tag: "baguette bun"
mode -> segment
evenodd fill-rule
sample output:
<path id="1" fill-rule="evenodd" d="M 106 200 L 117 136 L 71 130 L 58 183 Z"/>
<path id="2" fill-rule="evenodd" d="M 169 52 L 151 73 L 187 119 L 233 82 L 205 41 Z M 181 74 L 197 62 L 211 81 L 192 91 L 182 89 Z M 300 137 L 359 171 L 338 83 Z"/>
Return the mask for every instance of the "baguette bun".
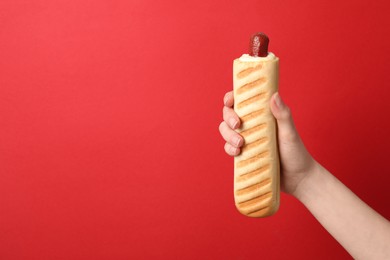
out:
<path id="1" fill-rule="evenodd" d="M 270 98 L 278 89 L 279 65 L 279 59 L 272 54 L 267 58 L 259 58 L 259 60 L 249 60 L 241 58 L 234 60 L 233 67 L 234 104 L 234 109 L 241 120 L 241 126 L 237 131 L 244 139 L 244 144 L 241 150 L 241 154 L 235 157 L 234 162 L 234 193 L 235 203 L 238 211 L 247 216 L 252 217 L 265 217 L 273 214 L 279 209 L 280 193 L 280 170 L 276 130 L 276 122 L 270 110 L 269 105 Z"/>

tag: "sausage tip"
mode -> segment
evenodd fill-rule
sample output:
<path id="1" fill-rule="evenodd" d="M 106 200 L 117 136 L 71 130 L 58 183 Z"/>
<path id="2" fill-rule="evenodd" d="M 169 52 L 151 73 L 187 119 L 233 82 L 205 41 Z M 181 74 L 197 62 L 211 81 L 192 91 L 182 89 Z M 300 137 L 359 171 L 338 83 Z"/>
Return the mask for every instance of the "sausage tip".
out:
<path id="1" fill-rule="evenodd" d="M 253 34 L 250 39 L 249 54 L 250 56 L 257 57 L 266 57 L 268 54 L 268 49 L 269 39 L 267 35 L 261 32 L 260 32 Z"/>

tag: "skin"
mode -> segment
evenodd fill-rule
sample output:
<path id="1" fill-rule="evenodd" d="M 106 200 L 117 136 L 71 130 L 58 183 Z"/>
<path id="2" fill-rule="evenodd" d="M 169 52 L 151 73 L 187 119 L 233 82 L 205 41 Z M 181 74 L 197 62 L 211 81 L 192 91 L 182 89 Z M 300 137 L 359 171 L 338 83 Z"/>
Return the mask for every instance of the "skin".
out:
<path id="1" fill-rule="evenodd" d="M 317 162 L 313 158 L 305 147 L 295 127 L 289 107 L 284 103 L 279 94 L 275 92 L 270 101 L 270 108 L 277 122 L 278 128 L 278 134 L 279 152 L 281 164 L 281 190 L 295 197 L 304 204 L 307 208 L 321 224 L 351 255 L 355 259 L 390 259 L 390 222 L 376 212 L 361 200 L 350 190 L 334 176 Z M 238 155 L 243 144 L 243 138 L 235 131 L 240 125 L 240 120 L 233 108 L 234 100 L 232 91 L 227 93 L 224 98 L 223 121 L 219 127 L 220 134 L 226 142 L 224 148 L 227 154 L 233 156 Z"/>

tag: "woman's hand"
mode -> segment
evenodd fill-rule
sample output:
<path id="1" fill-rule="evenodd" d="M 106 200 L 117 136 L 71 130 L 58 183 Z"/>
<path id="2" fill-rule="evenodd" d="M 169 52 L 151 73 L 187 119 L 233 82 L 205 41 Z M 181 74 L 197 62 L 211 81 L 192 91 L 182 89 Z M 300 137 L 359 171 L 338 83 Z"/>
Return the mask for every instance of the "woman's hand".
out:
<path id="1" fill-rule="evenodd" d="M 375 211 L 362 201 L 350 190 L 335 177 L 313 159 L 306 149 L 294 125 L 290 110 L 276 92 L 270 99 L 270 108 L 277 122 L 278 130 L 278 142 L 281 167 L 281 191 L 291 194 L 301 201 L 313 215 L 322 225 L 351 255 L 355 259 L 390 259 L 390 222 Z M 224 122 L 220 124 L 220 133 L 226 141 L 225 150 L 229 155 L 238 155 L 243 144 L 243 138 L 233 130 L 239 127 L 240 123 L 237 115 L 232 108 L 234 103 L 232 91 L 225 94 L 223 113 Z"/>
<path id="2" fill-rule="evenodd" d="M 285 192 L 294 195 L 301 181 L 315 168 L 317 164 L 310 154 L 307 151 L 295 127 L 290 110 L 282 100 L 279 94 L 275 93 L 271 98 L 270 103 L 270 108 L 277 122 L 278 130 L 278 138 L 279 152 L 281 164 L 281 189 Z M 243 138 L 234 130 L 240 127 L 240 120 L 233 108 L 234 101 L 233 96 L 233 91 L 226 93 L 224 98 L 223 117 L 223 121 L 219 127 L 219 131 L 226 142 L 225 145 L 225 152 L 233 157 L 241 153 L 240 149 L 244 143 Z"/>

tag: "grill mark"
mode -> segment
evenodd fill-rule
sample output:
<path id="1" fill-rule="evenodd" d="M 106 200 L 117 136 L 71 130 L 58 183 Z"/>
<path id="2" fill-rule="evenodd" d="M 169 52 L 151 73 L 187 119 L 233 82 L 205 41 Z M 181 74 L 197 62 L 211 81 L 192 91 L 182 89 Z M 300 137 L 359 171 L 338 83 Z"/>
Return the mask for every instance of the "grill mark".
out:
<path id="1" fill-rule="evenodd" d="M 241 117 L 241 121 L 244 122 L 250 121 L 251 120 L 257 117 L 258 116 L 260 116 L 263 112 L 264 114 L 265 109 L 263 108 L 247 114 Z"/>
<path id="2" fill-rule="evenodd" d="M 251 193 L 258 190 L 266 185 L 271 183 L 271 178 L 268 178 L 260 182 L 241 189 L 236 191 L 236 195 L 239 196 L 245 195 L 246 194 Z"/>
<path id="3" fill-rule="evenodd" d="M 242 202 L 238 203 L 238 205 L 240 209 L 244 209 L 255 205 L 261 202 L 266 199 L 270 198 L 272 195 L 272 191 L 266 193 L 249 200 Z"/>
<path id="4" fill-rule="evenodd" d="M 265 92 L 263 92 L 261 93 L 256 95 L 241 102 L 237 104 L 237 108 L 239 109 L 244 107 L 252 103 L 260 100 L 264 97 L 265 97 Z"/>
<path id="5" fill-rule="evenodd" d="M 260 124 L 248 129 L 241 132 L 240 131 L 240 135 L 244 137 L 245 138 L 249 136 L 255 132 L 260 130 L 266 127 L 267 125 L 267 123 L 264 123 Z"/>
<path id="6" fill-rule="evenodd" d="M 250 82 L 246 84 L 245 84 L 237 89 L 237 94 L 241 94 L 254 88 L 261 85 L 266 82 L 266 78 L 264 77 L 262 77 L 254 81 Z"/>
<path id="7" fill-rule="evenodd" d="M 237 168 L 241 168 L 247 166 L 247 165 L 255 162 L 261 159 L 262 158 L 266 157 L 269 153 L 268 149 L 267 151 L 261 153 L 257 155 L 252 157 L 245 160 L 239 161 L 237 164 Z"/>
<path id="8" fill-rule="evenodd" d="M 258 71 L 262 69 L 262 64 L 261 64 L 257 65 L 258 66 L 248 68 L 241 71 L 237 74 L 237 78 L 239 78 L 240 79 L 245 77 L 256 71 Z"/>
<path id="9" fill-rule="evenodd" d="M 236 181 L 239 182 L 245 181 L 258 176 L 260 175 L 269 169 L 270 169 L 270 164 L 267 164 L 255 170 L 241 175 L 236 178 Z"/>
<path id="10" fill-rule="evenodd" d="M 253 148 L 254 148 L 267 141 L 268 139 L 267 137 L 263 137 L 261 138 L 260 138 L 250 143 L 244 145 L 241 149 L 241 151 L 242 153 L 250 150 Z"/>
<path id="11" fill-rule="evenodd" d="M 254 210 L 256 211 L 252 211 L 248 213 L 246 214 L 251 217 L 254 216 L 262 216 L 268 211 L 269 207 L 270 206 L 268 206 L 258 209 Z"/>

